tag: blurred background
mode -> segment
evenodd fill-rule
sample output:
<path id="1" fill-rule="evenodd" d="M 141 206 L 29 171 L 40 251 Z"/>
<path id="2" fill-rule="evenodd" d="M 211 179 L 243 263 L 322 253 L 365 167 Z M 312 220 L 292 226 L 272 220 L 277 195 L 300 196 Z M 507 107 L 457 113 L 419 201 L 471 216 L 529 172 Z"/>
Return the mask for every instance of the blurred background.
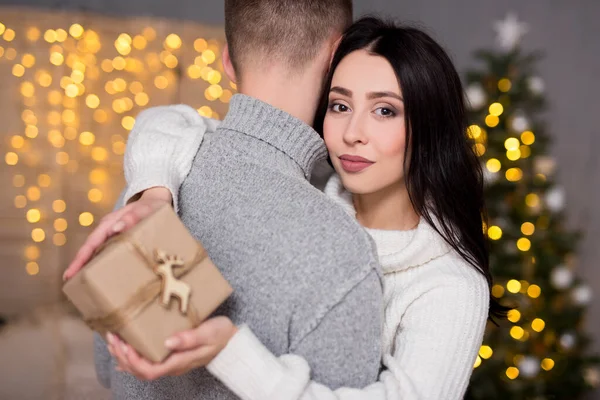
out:
<path id="1" fill-rule="evenodd" d="M 141 110 L 150 106 L 186 102 L 202 115 L 222 119 L 235 88 L 222 71 L 220 55 L 224 42 L 222 1 L 194 0 L 13 0 L 0 0 L 0 188 L 0 254 L 2 258 L 0 288 L 0 358 L 5 361 L 0 367 L 0 399 L 102 399 L 110 397 L 96 382 L 91 351 L 91 334 L 61 297 L 62 272 L 96 222 L 111 210 L 123 186 L 122 162 L 127 136 Z M 600 137 L 597 110 L 600 106 L 600 2 L 593 0 L 534 0 L 524 1 L 460 0 L 355 0 L 355 14 L 378 13 L 423 27 L 448 50 L 464 80 L 471 106 L 473 124 L 470 133 L 485 164 L 491 217 L 489 235 L 493 242 L 493 263 L 498 279 L 493 296 L 511 299 L 521 307 L 510 315 L 510 324 L 489 333 L 478 359 L 469 398 L 559 399 L 600 398 L 594 391 L 600 380 L 595 352 L 600 348 L 600 295 L 600 279 L 598 238 L 600 234 L 600 166 L 598 160 Z M 532 52 L 544 55 L 537 61 L 526 59 Z M 556 382 L 568 389 L 559 393 Z M 475 58 L 477 49 L 488 52 Z"/>

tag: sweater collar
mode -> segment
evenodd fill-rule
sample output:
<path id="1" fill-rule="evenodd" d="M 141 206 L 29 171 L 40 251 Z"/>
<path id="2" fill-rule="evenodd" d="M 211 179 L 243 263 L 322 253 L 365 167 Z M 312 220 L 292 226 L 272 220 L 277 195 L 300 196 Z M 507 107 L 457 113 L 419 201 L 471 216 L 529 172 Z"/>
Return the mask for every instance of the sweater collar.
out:
<path id="1" fill-rule="evenodd" d="M 305 177 L 309 179 L 315 163 L 326 158 L 327 150 L 322 139 L 314 129 L 299 119 L 262 101 L 243 94 L 236 94 L 231 99 L 228 113 L 220 126 L 221 129 L 231 130 L 248 135 L 265 142 L 276 148 L 294 160 L 302 170 Z"/>
<path id="2" fill-rule="evenodd" d="M 422 265 L 446 254 L 453 250 L 431 225 L 421 217 L 418 225 L 415 229 L 407 231 L 394 231 L 390 230 L 366 229 L 376 243 L 380 263 L 385 274 L 397 272 Z M 338 204 L 349 214 L 355 218 L 356 212 L 353 205 L 351 193 L 345 190 L 338 175 L 334 174 L 328 182 L 325 188 L 325 194 Z"/>

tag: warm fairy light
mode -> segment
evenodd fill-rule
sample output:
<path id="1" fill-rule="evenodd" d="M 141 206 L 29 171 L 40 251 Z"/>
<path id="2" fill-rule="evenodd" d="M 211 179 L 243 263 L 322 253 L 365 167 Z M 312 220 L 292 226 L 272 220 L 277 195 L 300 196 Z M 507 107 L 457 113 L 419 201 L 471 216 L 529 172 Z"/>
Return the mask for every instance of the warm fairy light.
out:
<path id="1" fill-rule="evenodd" d="M 79 141 L 82 145 L 86 145 L 87 146 L 92 145 L 95 141 L 95 137 L 93 133 L 89 132 L 85 131 L 87 132 L 82 132 L 79 137 Z"/>
<path id="2" fill-rule="evenodd" d="M 510 80 L 506 78 L 503 78 L 499 80 L 498 85 L 498 89 L 502 92 L 507 92 L 511 89 L 512 85 L 511 81 Z"/>
<path id="3" fill-rule="evenodd" d="M 521 140 L 523 144 L 528 145 L 532 145 L 535 141 L 535 135 L 530 131 L 526 131 L 521 134 Z"/>
<path id="4" fill-rule="evenodd" d="M 194 40 L 194 48 L 198 53 L 202 53 L 203 52 L 208 48 L 208 44 L 206 40 L 201 38 Z"/>
<path id="5" fill-rule="evenodd" d="M 122 120 L 122 127 L 129 131 L 133 129 L 135 122 L 135 118 L 134 118 L 130 116 L 124 116 Z"/>
<path id="6" fill-rule="evenodd" d="M 508 150 L 506 153 L 507 158 L 512 161 L 515 161 L 521 158 L 521 153 L 520 149 L 516 149 L 514 150 Z"/>
<path id="7" fill-rule="evenodd" d="M 226 104 L 227 103 L 229 103 L 233 95 L 233 93 L 229 90 L 224 88 L 222 96 L 220 97 L 220 101 Z"/>
<path id="8" fill-rule="evenodd" d="M 537 285 L 530 285 L 527 291 L 528 296 L 535 299 L 536 298 L 538 298 L 541 294 L 541 288 Z"/>
<path id="9" fill-rule="evenodd" d="M 25 142 L 25 139 L 21 136 L 16 135 L 11 138 L 11 146 L 16 149 L 20 149 L 24 146 Z"/>
<path id="10" fill-rule="evenodd" d="M 486 151 L 486 147 L 481 143 L 478 143 L 473 146 L 473 150 L 478 157 L 480 157 L 484 155 Z"/>
<path id="11" fill-rule="evenodd" d="M 165 44 L 168 48 L 173 49 L 179 49 L 182 45 L 182 41 L 181 39 L 178 35 L 174 34 L 170 34 L 166 37 L 165 42 Z"/>
<path id="12" fill-rule="evenodd" d="M 520 143 L 518 139 L 516 138 L 507 138 L 504 143 L 506 150 L 515 150 L 519 149 L 520 145 Z"/>
<path id="13" fill-rule="evenodd" d="M 31 54 L 28 53 L 23 55 L 21 62 L 25 68 L 32 68 L 35 64 L 35 56 L 34 56 Z"/>
<path id="14" fill-rule="evenodd" d="M 518 322 L 521 318 L 521 314 L 517 309 L 513 309 L 507 312 L 507 318 L 510 322 L 514 323 Z"/>
<path id="15" fill-rule="evenodd" d="M 38 178 L 38 183 L 40 187 L 44 187 L 45 188 L 50 186 L 51 184 L 51 178 L 49 175 L 45 174 L 41 174 Z"/>
<path id="16" fill-rule="evenodd" d="M 530 147 L 526 145 L 522 145 L 519 149 L 521 153 L 521 158 L 528 158 L 531 154 L 531 149 Z"/>
<path id="17" fill-rule="evenodd" d="M 112 149 L 114 154 L 115 153 L 117 155 L 122 155 L 124 154 L 126 149 L 126 145 L 125 142 L 116 142 L 112 144 Z"/>
<path id="18" fill-rule="evenodd" d="M 81 213 L 79 217 L 79 222 L 82 226 L 87 227 L 93 224 L 94 218 L 92 214 L 88 212 L 83 212 L 85 213 Z"/>
<path id="19" fill-rule="evenodd" d="M 490 226 L 488 230 L 488 236 L 493 240 L 497 240 L 501 239 L 503 233 L 501 228 L 497 226 Z"/>
<path id="20" fill-rule="evenodd" d="M 92 188 L 88 193 L 88 199 L 93 203 L 97 203 L 101 201 L 103 197 L 103 193 L 98 189 L 96 188 Z"/>
<path id="21" fill-rule="evenodd" d="M 54 200 L 53 203 L 52 207 L 54 212 L 59 213 L 61 213 L 65 211 L 66 209 L 66 205 L 65 201 L 61 200 Z"/>
<path id="22" fill-rule="evenodd" d="M 503 106 L 499 103 L 495 102 L 497 103 L 494 103 L 489 106 L 489 111 L 490 115 L 498 117 L 502 114 L 504 110 Z"/>
<path id="23" fill-rule="evenodd" d="M 530 193 L 532 194 L 528 194 L 525 199 L 526 205 L 532 208 L 539 206 L 540 200 L 538 195 L 534 193 Z"/>
<path id="24" fill-rule="evenodd" d="M 523 175 L 522 169 L 518 168 L 511 168 L 507 170 L 505 175 L 507 180 L 511 182 L 516 182 L 522 179 Z"/>
<path id="25" fill-rule="evenodd" d="M 98 96 L 94 94 L 91 94 L 86 97 L 86 105 L 90 108 L 95 109 L 99 106 L 100 102 L 100 100 Z"/>
<path id="26" fill-rule="evenodd" d="M 14 64 L 12 71 L 13 75 L 17 77 L 21 77 L 24 75 L 25 71 L 25 70 L 24 66 L 20 64 L 16 64 L 15 66 Z"/>
<path id="27" fill-rule="evenodd" d="M 37 201 L 40 199 L 41 195 L 40 189 L 39 188 L 35 186 L 32 186 L 28 188 L 26 193 L 27 197 L 30 201 Z"/>
<path id="28" fill-rule="evenodd" d="M 154 82 L 155 86 L 159 89 L 165 89 L 168 85 L 169 83 L 167 78 L 161 75 L 162 76 L 157 76 L 154 80 Z"/>
<path id="29" fill-rule="evenodd" d="M 513 326 L 510 330 L 510 335 L 513 339 L 518 340 L 522 339 L 525 333 L 524 329 L 518 326 Z"/>
<path id="30" fill-rule="evenodd" d="M 75 38 L 79 38 L 83 35 L 84 31 L 84 28 L 79 24 L 73 24 L 69 29 L 69 34 Z"/>
<path id="31" fill-rule="evenodd" d="M 134 48 L 138 50 L 142 50 L 146 48 L 147 44 L 147 39 L 140 35 L 134 36 L 132 44 Z"/>
<path id="32" fill-rule="evenodd" d="M 26 36 L 29 41 L 34 42 L 38 40 L 40 38 L 41 34 L 40 30 L 36 27 L 32 27 L 28 29 L 26 33 Z"/>
<path id="33" fill-rule="evenodd" d="M 101 147 L 95 147 L 92 149 L 91 156 L 93 160 L 100 162 L 105 161 L 108 157 L 108 152 L 105 148 Z"/>
<path id="34" fill-rule="evenodd" d="M 222 77 L 219 71 L 213 70 L 208 75 L 208 82 L 214 85 L 219 84 L 221 81 Z"/>
<path id="35" fill-rule="evenodd" d="M 26 271 L 28 275 L 33 276 L 37 275 L 39 272 L 39 265 L 35 262 L 31 261 L 33 262 L 28 262 L 26 265 Z"/>
<path id="36" fill-rule="evenodd" d="M 203 106 L 198 109 L 199 116 L 200 115 L 204 117 L 208 117 L 208 118 L 212 117 L 213 112 L 211 108 L 207 106 Z"/>
<path id="37" fill-rule="evenodd" d="M 538 318 L 537 318 L 532 321 L 531 326 L 534 331 L 538 333 L 543 331 L 545 327 L 545 323 L 542 319 Z"/>
<path id="38" fill-rule="evenodd" d="M 555 365 L 555 362 L 550 358 L 546 358 L 542 360 L 541 365 L 542 369 L 546 370 L 544 371 L 549 371 L 553 369 Z"/>
<path id="39" fill-rule="evenodd" d="M 492 357 L 493 353 L 493 351 L 491 347 L 486 345 L 482 345 L 479 352 L 479 356 L 484 359 L 488 359 Z"/>
<path id="40" fill-rule="evenodd" d="M 517 246 L 519 250 L 524 252 L 530 250 L 531 246 L 531 242 L 529 239 L 525 238 L 519 238 L 517 242 Z"/>
<path id="41" fill-rule="evenodd" d="M 63 232 L 67 230 L 68 226 L 67 220 L 63 218 L 58 218 L 54 221 L 53 225 L 56 232 Z"/>
<path id="42" fill-rule="evenodd" d="M 13 186 L 19 188 L 24 186 L 25 184 L 25 177 L 23 176 L 24 175 L 18 174 L 13 177 Z"/>
<path id="43" fill-rule="evenodd" d="M 515 367 L 508 367 L 506 371 L 506 375 L 509 379 L 513 380 L 517 378 L 519 375 L 519 370 Z"/>
<path id="44" fill-rule="evenodd" d="M 211 50 L 206 50 L 202 52 L 202 59 L 208 66 L 208 64 L 212 64 L 216 59 L 216 57 L 215 53 Z"/>
<path id="45" fill-rule="evenodd" d="M 39 242 L 37 243 L 44 241 L 46 237 L 45 232 L 43 229 L 39 228 L 36 228 L 32 230 L 31 237 L 34 242 Z"/>
<path id="46" fill-rule="evenodd" d="M 53 235 L 53 241 L 54 245 L 59 247 L 65 245 L 67 241 L 67 240 L 66 236 L 62 233 L 57 233 Z"/>
<path id="47" fill-rule="evenodd" d="M 142 107 L 146 106 L 149 102 L 149 97 L 146 93 L 142 92 L 135 94 L 135 102 L 138 106 Z"/>
<path id="48" fill-rule="evenodd" d="M 16 34 L 14 30 L 10 29 L 6 29 L 3 35 L 3 39 L 8 42 L 10 42 L 14 40 L 16 36 Z"/>
<path id="49" fill-rule="evenodd" d="M 524 235 L 531 236 L 535 231 L 535 226 L 533 223 L 529 222 L 524 222 L 521 227 L 521 231 Z"/>
<path id="50" fill-rule="evenodd" d="M 29 260 L 35 260 L 39 259 L 40 255 L 40 251 L 38 247 L 34 245 L 31 245 L 26 247 L 24 253 L 25 257 Z"/>
<path id="51" fill-rule="evenodd" d="M 59 165 L 66 165 L 69 161 L 69 157 L 68 153 L 64 152 L 58 152 L 55 157 L 56 159 L 56 163 Z"/>
<path id="52" fill-rule="evenodd" d="M 31 223 L 36 223 L 40 221 L 41 217 L 41 213 L 39 209 L 31 209 L 27 211 L 26 217 L 28 222 Z"/>
<path id="53" fill-rule="evenodd" d="M 100 168 L 96 168 L 91 171 L 89 175 L 89 180 L 91 184 L 97 185 L 105 183 L 107 181 L 108 177 L 106 170 Z"/>
<path id="54" fill-rule="evenodd" d="M 500 285 L 497 284 L 492 287 L 492 295 L 496 298 L 501 298 L 504 294 L 504 287 Z"/>
<path id="55" fill-rule="evenodd" d="M 508 291 L 514 294 L 518 293 L 520 291 L 521 287 L 521 283 L 517 280 L 513 279 L 513 280 L 508 281 L 506 285 Z"/>
<path id="56" fill-rule="evenodd" d="M 19 160 L 19 156 L 16 153 L 12 152 L 7 152 L 5 156 L 5 161 L 7 165 L 13 166 L 17 164 Z"/>
<path id="57" fill-rule="evenodd" d="M 64 61 L 64 57 L 61 53 L 57 52 L 52 52 L 50 56 L 50 61 L 52 65 L 58 66 L 62 65 Z"/>
<path id="58" fill-rule="evenodd" d="M 501 162 L 498 160 L 494 158 L 492 158 L 486 162 L 486 167 L 490 172 L 495 173 L 501 170 Z"/>
<path id="59" fill-rule="evenodd" d="M 22 195 L 19 195 L 15 197 L 14 204 L 16 208 L 21 209 L 27 206 L 27 199 L 26 197 Z"/>

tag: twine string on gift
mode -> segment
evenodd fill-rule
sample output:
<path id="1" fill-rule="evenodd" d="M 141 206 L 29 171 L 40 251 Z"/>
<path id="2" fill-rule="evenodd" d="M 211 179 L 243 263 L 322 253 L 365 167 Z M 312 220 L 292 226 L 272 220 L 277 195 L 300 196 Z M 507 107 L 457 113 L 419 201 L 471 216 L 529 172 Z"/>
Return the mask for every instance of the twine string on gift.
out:
<path id="1" fill-rule="evenodd" d="M 117 332 L 140 314 L 148 306 L 159 297 L 163 290 L 163 280 L 157 275 L 155 280 L 142 287 L 122 306 L 103 317 L 85 320 L 86 324 L 92 329 L 101 333 L 112 332 Z M 99 248 L 95 255 L 97 255 L 113 243 L 121 242 L 129 246 L 133 251 L 142 261 L 146 266 L 155 271 L 160 262 L 159 251 L 156 251 L 156 257 L 152 257 L 151 255 L 143 245 L 129 234 L 125 233 L 112 238 Z M 173 271 L 173 275 L 177 280 L 187 274 L 191 269 L 206 259 L 207 255 L 204 249 L 199 245 L 195 255 L 191 260 L 186 263 L 182 263 L 180 267 Z M 196 326 L 201 322 L 196 309 L 194 308 L 193 304 L 189 304 L 185 313 L 192 326 Z"/>

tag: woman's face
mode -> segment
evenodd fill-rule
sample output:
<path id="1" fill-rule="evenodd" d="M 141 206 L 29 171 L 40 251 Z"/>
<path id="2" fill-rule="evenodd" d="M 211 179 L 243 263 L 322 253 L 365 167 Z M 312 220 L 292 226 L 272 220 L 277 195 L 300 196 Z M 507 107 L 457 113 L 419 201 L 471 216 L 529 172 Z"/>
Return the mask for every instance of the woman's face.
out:
<path id="1" fill-rule="evenodd" d="M 346 56 L 340 63 L 334 72 L 329 97 L 329 103 L 323 126 L 324 139 L 328 149 L 332 163 L 346 189 L 352 193 L 359 194 L 374 193 L 394 185 L 404 186 L 404 154 L 406 143 L 406 135 L 404 119 L 404 105 L 398 80 L 389 62 L 383 57 L 370 55 L 366 50 L 358 50 Z"/>

